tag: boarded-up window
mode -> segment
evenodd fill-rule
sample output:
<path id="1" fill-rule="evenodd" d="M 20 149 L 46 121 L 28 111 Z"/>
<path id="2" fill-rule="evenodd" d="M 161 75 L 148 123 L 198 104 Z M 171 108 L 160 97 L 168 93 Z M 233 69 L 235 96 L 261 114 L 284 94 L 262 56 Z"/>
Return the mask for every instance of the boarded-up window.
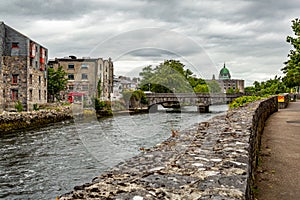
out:
<path id="1" fill-rule="evenodd" d="M 18 99 L 18 90 L 16 89 L 12 89 L 11 92 L 11 97 L 12 101 L 17 101 Z"/>

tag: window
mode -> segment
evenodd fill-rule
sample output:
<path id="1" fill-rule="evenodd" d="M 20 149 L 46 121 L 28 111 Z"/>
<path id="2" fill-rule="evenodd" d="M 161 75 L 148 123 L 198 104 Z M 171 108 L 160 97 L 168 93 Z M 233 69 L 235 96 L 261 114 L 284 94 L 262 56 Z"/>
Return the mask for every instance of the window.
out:
<path id="1" fill-rule="evenodd" d="M 48 91 L 44 90 L 44 100 L 47 100 L 47 92 Z"/>
<path id="2" fill-rule="evenodd" d="M 74 80 L 74 74 L 68 74 L 68 79 L 70 80 Z"/>
<path id="3" fill-rule="evenodd" d="M 32 84 L 33 79 L 33 75 L 31 73 L 29 76 L 29 84 Z"/>
<path id="4" fill-rule="evenodd" d="M 17 42 L 12 42 L 12 48 L 19 48 L 19 43 Z"/>
<path id="5" fill-rule="evenodd" d="M 29 101 L 32 101 L 33 91 L 31 88 L 29 91 Z"/>
<path id="6" fill-rule="evenodd" d="M 89 89 L 88 85 L 82 85 L 82 90 L 86 90 L 84 91 L 88 90 L 89 90 Z"/>
<path id="7" fill-rule="evenodd" d="M 72 91 L 74 90 L 74 85 L 69 85 L 68 88 L 71 92 Z"/>
<path id="8" fill-rule="evenodd" d="M 83 69 L 87 69 L 88 68 L 88 64 L 84 63 L 82 64 L 81 65 L 82 70 Z"/>
<path id="9" fill-rule="evenodd" d="M 68 69 L 74 69 L 74 64 L 68 64 Z"/>
<path id="10" fill-rule="evenodd" d="M 12 84 L 17 84 L 18 82 L 18 75 L 17 74 L 13 74 L 12 77 Z"/>
<path id="11" fill-rule="evenodd" d="M 39 85 L 41 85 L 41 76 L 39 76 Z"/>
<path id="12" fill-rule="evenodd" d="M 12 101 L 17 101 L 18 99 L 18 90 L 16 89 L 12 89 L 11 92 L 11 97 Z"/>
<path id="13" fill-rule="evenodd" d="M 39 100 L 41 100 L 41 90 L 39 90 Z"/>
<path id="14" fill-rule="evenodd" d="M 87 80 L 88 79 L 88 75 L 86 74 L 82 74 L 82 80 Z"/>

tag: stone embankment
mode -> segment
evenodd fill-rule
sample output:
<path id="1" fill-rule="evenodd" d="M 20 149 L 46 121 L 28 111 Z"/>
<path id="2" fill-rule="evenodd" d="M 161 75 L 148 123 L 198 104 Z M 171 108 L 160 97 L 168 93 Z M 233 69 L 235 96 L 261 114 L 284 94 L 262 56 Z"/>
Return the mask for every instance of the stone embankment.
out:
<path id="1" fill-rule="evenodd" d="M 58 122 L 71 119 L 73 118 L 72 110 L 68 107 L 58 107 L 54 109 L 36 111 L 24 112 L 3 112 L 0 116 L 0 132 L 1 134 L 5 133 L 9 133 L 14 131 L 38 128 L 43 127 L 47 124 Z"/>
<path id="2" fill-rule="evenodd" d="M 253 199 L 253 192 L 251 189 L 254 183 L 254 175 L 258 160 L 258 155 L 261 135 L 263 130 L 265 121 L 269 115 L 278 110 L 277 97 L 273 97 L 268 99 L 252 103 L 240 108 L 228 111 L 226 114 L 215 117 L 208 121 L 196 125 L 188 130 L 172 133 L 172 137 L 160 144 L 150 149 L 142 149 L 141 154 L 117 165 L 109 171 L 93 179 L 91 183 L 87 183 L 81 186 L 76 186 L 73 191 L 60 197 L 61 200 L 80 199 L 185 199 Z"/>

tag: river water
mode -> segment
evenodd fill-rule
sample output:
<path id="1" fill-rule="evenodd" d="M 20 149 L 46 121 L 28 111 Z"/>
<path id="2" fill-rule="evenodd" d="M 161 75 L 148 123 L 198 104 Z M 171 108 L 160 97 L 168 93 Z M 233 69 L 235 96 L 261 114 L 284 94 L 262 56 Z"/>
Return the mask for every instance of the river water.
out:
<path id="1" fill-rule="evenodd" d="M 77 185 L 81 185 L 87 182 L 91 182 L 92 179 L 122 161 L 138 154 L 141 147 L 145 148 L 149 148 L 163 141 L 171 136 L 171 129 L 178 130 L 182 130 L 187 128 L 198 122 L 204 121 L 227 110 L 227 105 L 210 106 L 211 113 L 202 114 L 196 113 L 173 113 L 161 112 L 149 114 L 114 116 L 115 117 L 85 122 L 70 123 L 66 122 L 54 124 L 41 129 L 29 131 L 19 132 L 7 135 L 0 135 L 0 199 L 55 199 L 55 197 L 70 191 Z"/>

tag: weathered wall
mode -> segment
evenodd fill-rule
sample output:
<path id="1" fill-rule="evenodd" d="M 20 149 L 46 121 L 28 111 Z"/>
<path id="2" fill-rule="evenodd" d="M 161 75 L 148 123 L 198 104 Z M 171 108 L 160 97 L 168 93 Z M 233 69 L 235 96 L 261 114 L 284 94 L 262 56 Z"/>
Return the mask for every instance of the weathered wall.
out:
<path id="1" fill-rule="evenodd" d="M 22 103 L 25 108 L 27 107 L 27 57 L 25 56 L 3 56 L 2 62 L 3 80 L 3 104 L 6 111 L 15 110 L 15 105 L 18 100 Z M 14 100 L 12 97 L 12 90 L 16 90 L 18 91 L 18 95 Z M 17 81 L 16 83 L 12 83 L 14 73 L 15 74 L 19 77 L 17 77 Z"/>
<path id="2" fill-rule="evenodd" d="M 1 114 L 0 115 L 0 134 L 10 133 L 11 132 L 20 130 L 31 129 L 42 127 L 43 127 L 47 124 L 53 123 L 73 118 L 73 115 L 71 110 L 70 107 L 58 107 L 58 108 L 50 110 L 33 111 L 29 112 L 23 112 L 19 113 L 13 112 L 5 112 Z"/>
<path id="3" fill-rule="evenodd" d="M 190 129 L 175 134 L 167 140 L 151 149 L 141 149 L 143 152 L 139 155 L 121 163 L 106 173 L 94 178 L 92 182 L 80 186 L 76 186 L 73 191 L 59 198 L 64 200 L 71 199 L 232 199 L 253 199 L 251 188 L 254 180 L 254 174 L 258 161 L 258 155 L 260 144 L 260 139 L 264 126 L 265 121 L 269 115 L 278 110 L 277 105 L 277 96 L 272 98 L 252 103 L 247 106 L 228 111 L 227 114 L 215 117 L 208 121 L 196 125 Z"/>

